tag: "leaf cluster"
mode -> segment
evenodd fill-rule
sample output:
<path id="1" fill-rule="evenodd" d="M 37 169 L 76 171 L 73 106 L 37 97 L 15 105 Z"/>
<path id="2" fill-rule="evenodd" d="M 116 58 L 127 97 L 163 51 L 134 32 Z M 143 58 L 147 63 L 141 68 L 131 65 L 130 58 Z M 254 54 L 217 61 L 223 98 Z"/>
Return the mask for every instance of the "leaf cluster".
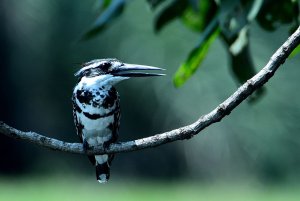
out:
<path id="1" fill-rule="evenodd" d="M 232 71 L 234 76 L 239 83 L 242 83 L 255 74 L 255 71 L 249 47 L 249 25 L 255 21 L 266 31 L 273 31 L 283 25 L 288 25 L 292 33 L 300 24 L 299 6 L 300 2 L 299 0 L 225 0 L 146 0 L 151 9 L 157 13 L 154 20 L 154 29 L 157 34 L 175 20 L 179 20 L 184 24 L 187 29 L 199 33 L 199 39 L 195 43 L 187 57 L 182 63 L 175 74 L 173 80 L 176 87 L 182 86 L 196 71 L 201 65 L 207 54 L 212 43 L 218 38 L 225 42 L 225 47 L 229 55 Z M 98 5 L 99 15 L 90 29 L 85 34 L 83 38 L 88 39 L 95 37 L 109 25 L 115 19 L 120 16 L 128 2 L 125 0 L 99 0 Z M 292 55 L 293 56 L 300 51 L 300 47 L 295 49 Z"/>

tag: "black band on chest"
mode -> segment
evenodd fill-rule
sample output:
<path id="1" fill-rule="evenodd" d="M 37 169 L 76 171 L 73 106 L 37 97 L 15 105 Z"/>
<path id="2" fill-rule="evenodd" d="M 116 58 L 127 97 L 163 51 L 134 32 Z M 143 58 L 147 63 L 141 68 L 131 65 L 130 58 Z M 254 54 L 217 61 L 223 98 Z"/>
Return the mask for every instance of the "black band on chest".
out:
<path id="1" fill-rule="evenodd" d="M 87 112 L 83 112 L 84 115 L 88 118 L 94 120 L 101 118 L 103 118 L 113 115 L 118 109 L 119 111 L 119 107 L 117 107 L 111 111 L 107 113 L 102 115 L 98 114 L 91 114 Z"/>

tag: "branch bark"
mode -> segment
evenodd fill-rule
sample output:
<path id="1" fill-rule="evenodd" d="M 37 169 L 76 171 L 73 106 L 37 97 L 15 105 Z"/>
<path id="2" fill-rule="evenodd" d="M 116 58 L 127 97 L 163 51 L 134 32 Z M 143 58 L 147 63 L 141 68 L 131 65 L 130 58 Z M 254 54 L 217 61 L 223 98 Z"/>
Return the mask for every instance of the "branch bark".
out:
<path id="1" fill-rule="evenodd" d="M 13 138 L 27 141 L 50 149 L 72 153 L 81 154 L 86 154 L 90 155 L 94 154 L 115 153 L 134 151 L 147 148 L 156 147 L 161 145 L 179 140 L 189 139 L 198 134 L 204 129 L 212 124 L 220 121 L 256 90 L 266 83 L 274 74 L 277 69 L 282 65 L 290 54 L 300 43 L 300 25 L 298 28 L 276 52 L 272 56 L 269 61 L 264 67 L 264 68 L 240 87 L 226 100 L 209 113 L 200 117 L 197 121 L 189 125 L 173 130 L 167 132 L 136 140 L 111 144 L 107 149 L 100 147 L 94 147 L 89 150 L 85 151 L 81 143 L 70 143 L 47 137 L 34 132 L 26 132 L 18 130 L 0 121 L 0 133 Z"/>

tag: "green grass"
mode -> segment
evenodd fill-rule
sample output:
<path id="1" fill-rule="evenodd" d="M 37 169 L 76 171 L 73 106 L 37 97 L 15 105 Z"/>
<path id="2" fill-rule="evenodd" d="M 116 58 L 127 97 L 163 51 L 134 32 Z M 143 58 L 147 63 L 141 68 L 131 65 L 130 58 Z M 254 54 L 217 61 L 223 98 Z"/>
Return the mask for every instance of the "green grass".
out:
<path id="1" fill-rule="evenodd" d="M 201 184 L 193 182 L 162 182 L 130 181 L 110 181 L 107 185 L 102 185 L 93 180 L 81 179 L 76 179 L 73 177 L 60 177 L 56 176 L 49 178 L 41 178 L 37 177 L 16 179 L 0 178 L 0 201 L 33 201 L 37 200 L 46 201 L 54 200 L 75 201 L 104 200 L 108 201 L 113 200 L 148 201 L 148 200 L 163 201 L 169 200 L 176 201 L 182 200 L 186 201 L 193 200 L 210 200 L 215 201 L 219 200 L 242 201 L 276 200 L 281 201 L 300 200 L 300 185 L 288 185 L 266 186 L 255 183 L 233 183 L 229 184 L 225 182 L 214 184 Z"/>

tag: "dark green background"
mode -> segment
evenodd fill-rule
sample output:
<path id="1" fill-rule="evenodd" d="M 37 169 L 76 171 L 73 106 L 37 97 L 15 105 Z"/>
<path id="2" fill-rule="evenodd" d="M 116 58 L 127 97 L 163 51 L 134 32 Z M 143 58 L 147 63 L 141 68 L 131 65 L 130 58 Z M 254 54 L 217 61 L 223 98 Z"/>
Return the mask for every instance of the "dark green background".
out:
<path id="1" fill-rule="evenodd" d="M 123 15 L 95 39 L 83 42 L 79 39 L 92 23 L 97 15 L 93 9 L 94 1 L 76 1 L 59 0 L 47 1 L 25 0 L 2 0 L 0 4 L 0 52 L 1 65 L 0 72 L 0 119 L 21 130 L 31 130 L 52 137 L 71 142 L 78 141 L 73 124 L 71 98 L 72 90 L 77 81 L 73 75 L 80 67 L 81 63 L 97 58 L 115 57 L 127 63 L 136 63 L 166 68 L 167 76 L 158 78 L 134 79 L 120 83 L 117 87 L 121 97 L 122 118 L 121 123 L 120 140 L 124 141 L 139 138 L 174 129 L 192 122 L 215 107 L 237 89 L 238 85 L 231 77 L 226 53 L 220 40 L 216 40 L 202 66 L 192 78 L 182 87 L 178 89 L 174 88 L 172 81 L 173 74 L 198 39 L 198 35 L 186 30 L 179 21 L 175 21 L 158 34 L 153 33 L 153 14 L 143 1 L 133 1 L 127 6 Z M 266 95 L 254 104 L 243 103 L 220 123 L 211 126 L 191 140 L 176 142 L 156 148 L 123 154 L 118 154 L 113 163 L 111 177 L 112 183 L 118 181 L 159 181 L 163 183 L 184 181 L 190 185 L 201 183 L 224 181 L 257 181 L 265 184 L 298 183 L 300 162 L 300 95 L 299 91 L 300 59 L 299 55 L 288 60 L 268 83 Z M 42 178 L 50 179 L 49 185 L 55 186 L 62 176 L 64 181 L 77 182 L 76 178 L 84 178 L 86 183 L 96 183 L 94 170 L 84 156 L 51 151 L 34 145 L 0 136 L 0 183 L 21 179 L 26 184 Z M 261 69 L 275 51 L 287 38 L 287 27 L 281 27 L 275 32 L 266 32 L 253 23 L 250 28 L 250 45 L 256 69 Z M 11 183 L 12 189 L 18 187 Z M 156 187 L 157 183 L 148 185 Z"/>

